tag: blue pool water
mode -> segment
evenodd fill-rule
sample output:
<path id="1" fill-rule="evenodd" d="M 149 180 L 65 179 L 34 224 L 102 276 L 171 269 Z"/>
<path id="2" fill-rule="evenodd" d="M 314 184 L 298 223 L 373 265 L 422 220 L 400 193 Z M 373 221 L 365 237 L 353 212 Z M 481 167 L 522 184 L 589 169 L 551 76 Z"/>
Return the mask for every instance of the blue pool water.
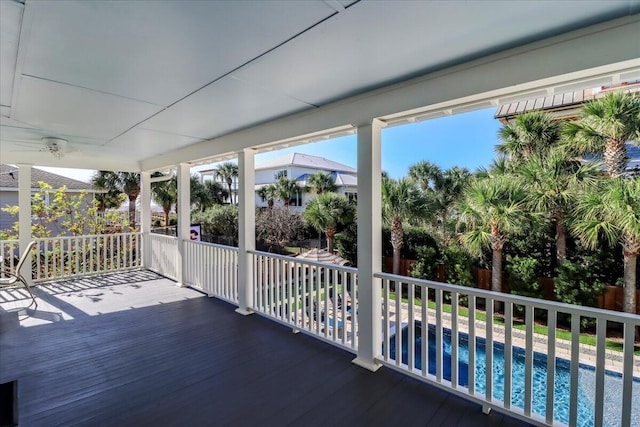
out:
<path id="1" fill-rule="evenodd" d="M 583 427 L 594 426 L 595 379 L 595 371 L 593 367 L 580 364 L 579 371 L 578 426 Z M 570 361 L 556 357 L 556 372 L 554 388 L 554 420 L 567 424 L 569 417 Z M 605 404 L 604 411 L 605 425 L 611 427 L 620 425 L 622 393 L 622 375 L 606 371 L 605 380 Z M 533 391 L 533 412 L 545 416 L 547 371 L 547 355 L 534 352 Z M 513 347 L 512 366 L 512 405 L 524 408 L 524 378 L 525 354 L 523 348 Z M 504 401 L 504 344 L 494 341 L 493 350 L 493 398 Z M 477 392 L 484 393 L 486 375 L 485 338 L 476 338 L 476 347 L 475 386 Z M 468 335 L 459 332 L 458 362 L 459 385 L 468 386 Z M 443 328 L 443 345 L 444 349 L 443 368 L 443 377 L 447 380 L 451 381 L 451 331 Z M 435 325 L 429 325 L 428 342 L 429 373 L 435 375 L 436 365 Z M 422 329 L 420 320 L 415 322 L 415 364 L 417 369 L 422 369 Z M 640 420 L 640 379 L 634 378 L 633 388 L 632 423 Z M 408 326 L 402 328 L 402 363 L 408 363 Z M 395 336 L 390 339 L 390 356 L 394 361 L 396 356 Z"/>

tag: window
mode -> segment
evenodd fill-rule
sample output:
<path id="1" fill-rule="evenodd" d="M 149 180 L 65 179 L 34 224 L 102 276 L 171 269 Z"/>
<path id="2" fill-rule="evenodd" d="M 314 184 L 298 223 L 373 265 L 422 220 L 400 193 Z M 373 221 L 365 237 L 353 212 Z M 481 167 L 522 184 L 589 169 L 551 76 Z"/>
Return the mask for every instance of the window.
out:
<path id="1" fill-rule="evenodd" d="M 287 170 L 279 170 L 281 171 L 276 171 L 274 174 L 274 178 L 277 180 L 283 177 L 286 178 L 288 177 Z"/>
<path id="2" fill-rule="evenodd" d="M 353 192 L 345 192 L 345 196 L 347 197 L 349 201 L 356 202 L 357 200 L 357 193 Z"/>

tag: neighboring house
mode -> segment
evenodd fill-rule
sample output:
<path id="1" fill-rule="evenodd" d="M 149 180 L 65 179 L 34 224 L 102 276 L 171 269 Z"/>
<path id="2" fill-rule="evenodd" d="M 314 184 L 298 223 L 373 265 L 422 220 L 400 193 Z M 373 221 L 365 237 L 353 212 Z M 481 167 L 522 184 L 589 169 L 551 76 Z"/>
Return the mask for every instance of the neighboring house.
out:
<path id="1" fill-rule="evenodd" d="M 623 91 L 629 93 L 635 93 L 640 97 L 640 81 L 627 82 L 616 85 L 599 87 L 532 99 L 506 104 L 499 106 L 494 116 L 498 120 L 503 124 L 507 124 L 517 116 L 526 112 L 537 111 L 545 111 L 559 119 L 570 121 L 577 120 L 579 116 L 582 105 L 587 102 L 603 97 L 610 91 Z M 630 159 L 627 166 L 628 173 L 640 175 L 640 147 L 631 143 L 627 143 L 626 147 Z"/>
<path id="2" fill-rule="evenodd" d="M 87 204 L 93 199 L 95 193 L 100 191 L 92 188 L 91 184 L 52 173 L 35 168 L 31 168 L 31 185 L 32 193 L 38 192 L 39 188 L 38 182 L 42 181 L 52 186 L 54 191 L 64 186 L 67 188 L 67 193 L 79 193 L 84 190 L 87 194 Z M 19 172 L 18 168 L 8 165 L 0 165 L 0 208 L 11 206 L 18 205 L 18 194 Z M 12 216 L 5 212 L 0 211 L 0 230 L 10 229 L 17 220 L 17 217 Z M 48 204 L 48 199 L 44 199 Z"/>
<path id="3" fill-rule="evenodd" d="M 302 191 L 291 199 L 290 206 L 302 208 L 315 196 L 312 190 L 305 192 L 304 190 L 308 185 L 309 176 L 321 171 L 331 174 L 338 188 L 338 193 L 343 194 L 350 199 L 355 199 L 357 195 L 357 170 L 347 165 L 321 157 L 298 153 L 292 153 L 255 165 L 255 186 L 257 190 L 267 185 L 276 183 L 281 176 L 296 180 Z M 200 171 L 203 181 L 206 176 L 210 176 L 217 181 L 223 183 L 220 179 L 215 177 L 215 169 Z M 266 207 L 267 203 L 256 195 L 256 207 Z M 232 192 L 237 191 L 237 179 L 232 185 Z"/>
<path id="4" fill-rule="evenodd" d="M 308 180 L 311 175 L 321 171 L 331 174 L 338 188 L 338 193 L 343 194 L 353 200 L 357 194 L 357 170 L 344 164 L 321 157 L 298 153 L 291 153 L 262 163 L 256 166 L 255 178 L 256 190 L 267 185 L 276 183 L 281 176 L 295 180 L 301 189 L 298 195 L 291 200 L 290 206 L 303 208 L 315 195 L 312 190 L 308 190 Z M 256 196 L 256 207 L 266 207 L 267 203 Z"/>

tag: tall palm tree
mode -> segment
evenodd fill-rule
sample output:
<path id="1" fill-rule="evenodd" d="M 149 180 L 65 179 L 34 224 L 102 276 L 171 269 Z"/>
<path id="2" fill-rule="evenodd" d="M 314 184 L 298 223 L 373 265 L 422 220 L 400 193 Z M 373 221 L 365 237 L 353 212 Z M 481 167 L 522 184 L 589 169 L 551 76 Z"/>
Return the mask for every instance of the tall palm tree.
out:
<path id="1" fill-rule="evenodd" d="M 636 314 L 636 278 L 637 257 L 640 252 L 640 179 L 636 178 L 632 179 L 615 178 L 610 180 L 603 180 L 596 188 L 581 193 L 576 208 L 576 219 L 573 226 L 573 231 L 586 246 L 593 248 L 597 247 L 601 239 L 622 245 L 624 260 L 624 297 L 623 308 L 625 312 Z"/>
<path id="2" fill-rule="evenodd" d="M 229 197 L 230 204 L 234 203 L 233 198 L 232 186 L 234 178 L 238 178 L 238 167 L 236 163 L 230 162 L 225 162 L 218 166 L 216 170 L 216 176 L 222 179 L 226 182 L 228 187 Z"/>
<path id="3" fill-rule="evenodd" d="M 119 191 L 127 195 L 129 202 L 129 218 L 131 226 L 135 228 L 135 222 L 136 200 L 140 192 L 140 174 L 131 172 L 98 171 L 93 177 L 92 180 L 93 185 L 97 188 L 109 191 Z"/>
<path id="4" fill-rule="evenodd" d="M 323 193 L 309 202 L 303 212 L 303 218 L 305 222 L 320 232 L 324 232 L 327 239 L 328 251 L 332 254 L 334 247 L 334 238 L 339 225 L 348 225 L 355 220 L 355 207 L 345 196 L 334 193 Z"/>
<path id="5" fill-rule="evenodd" d="M 444 171 L 437 165 L 428 161 L 423 161 L 414 165 L 409 168 L 409 177 L 417 183 L 422 190 L 424 195 L 430 199 L 434 206 L 441 224 L 442 242 L 446 245 L 449 240 L 446 228 L 450 212 L 456 202 L 458 202 L 465 187 L 470 180 L 471 174 L 467 168 L 453 167 Z"/>
<path id="6" fill-rule="evenodd" d="M 410 220 L 417 218 L 427 219 L 433 212 L 433 206 L 427 203 L 425 198 L 412 180 L 405 178 L 397 180 L 390 178 L 383 177 L 382 182 L 382 212 L 383 220 L 390 226 L 391 234 L 391 242 L 393 249 L 393 274 L 398 274 L 400 265 L 400 253 L 404 240 L 404 232 L 403 223 Z"/>
<path id="7" fill-rule="evenodd" d="M 310 176 L 308 180 L 308 184 L 318 195 L 327 192 L 335 192 L 338 190 L 338 186 L 335 184 L 335 180 L 332 174 L 327 173 L 323 171 L 318 171 L 317 173 Z"/>
<path id="8" fill-rule="evenodd" d="M 177 182 L 174 175 L 171 179 L 164 181 L 159 181 L 151 183 L 151 189 L 153 200 L 162 207 L 165 218 L 165 225 L 169 225 L 169 216 L 172 206 L 177 203 Z M 162 174 L 154 174 L 154 176 L 162 176 Z"/>
<path id="9" fill-rule="evenodd" d="M 587 103 L 582 107 L 579 121 L 566 124 L 565 135 L 569 146 L 579 155 L 592 154 L 601 154 L 605 168 L 609 176 L 616 177 L 624 173 L 629 159 L 626 146 L 627 141 L 640 141 L 640 97 L 622 92 L 612 92 L 601 98 Z"/>
<path id="10" fill-rule="evenodd" d="M 526 208 L 524 202 L 524 193 L 522 187 L 513 177 L 501 176 L 473 180 L 465 191 L 463 199 L 459 207 L 461 225 L 465 226 L 466 230 L 462 235 L 461 242 L 473 253 L 480 255 L 483 248 L 490 247 L 492 251 L 492 290 L 502 292 L 502 269 L 503 249 L 509 234 L 519 229 L 522 223 L 526 218 Z"/>
<path id="11" fill-rule="evenodd" d="M 290 199 L 294 196 L 298 194 L 302 189 L 295 180 L 287 178 L 283 176 L 278 179 L 275 185 L 277 198 L 278 199 L 283 201 L 285 207 L 288 207 L 290 203 Z"/>
<path id="12" fill-rule="evenodd" d="M 563 124 L 548 113 L 537 111 L 524 113 L 518 116 L 511 122 L 501 128 L 498 132 L 498 137 L 501 142 L 495 148 L 496 152 L 501 155 L 506 156 L 516 163 L 525 160 L 535 153 L 544 154 L 551 147 L 558 144 L 562 134 Z"/>
<path id="13" fill-rule="evenodd" d="M 522 179 L 526 189 L 526 195 L 525 202 L 529 209 L 542 215 L 555 224 L 556 257 L 557 265 L 562 264 L 566 256 L 567 221 L 576 202 L 577 196 L 581 188 L 594 184 L 600 172 L 597 166 L 591 163 L 584 164 L 571 158 L 566 150 L 560 147 L 553 147 L 545 154 L 534 154 L 517 167 L 516 173 Z"/>

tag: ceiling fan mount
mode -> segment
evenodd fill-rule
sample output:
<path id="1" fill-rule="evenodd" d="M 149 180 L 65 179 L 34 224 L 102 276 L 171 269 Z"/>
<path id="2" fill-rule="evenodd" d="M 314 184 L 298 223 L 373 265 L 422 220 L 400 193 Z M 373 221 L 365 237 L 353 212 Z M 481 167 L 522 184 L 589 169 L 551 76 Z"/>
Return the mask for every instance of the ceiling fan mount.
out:
<path id="1" fill-rule="evenodd" d="M 63 156 L 68 143 L 68 141 L 64 139 L 60 138 L 52 137 L 44 137 L 41 139 L 44 145 L 44 149 L 50 153 L 57 158 L 61 158 Z"/>

